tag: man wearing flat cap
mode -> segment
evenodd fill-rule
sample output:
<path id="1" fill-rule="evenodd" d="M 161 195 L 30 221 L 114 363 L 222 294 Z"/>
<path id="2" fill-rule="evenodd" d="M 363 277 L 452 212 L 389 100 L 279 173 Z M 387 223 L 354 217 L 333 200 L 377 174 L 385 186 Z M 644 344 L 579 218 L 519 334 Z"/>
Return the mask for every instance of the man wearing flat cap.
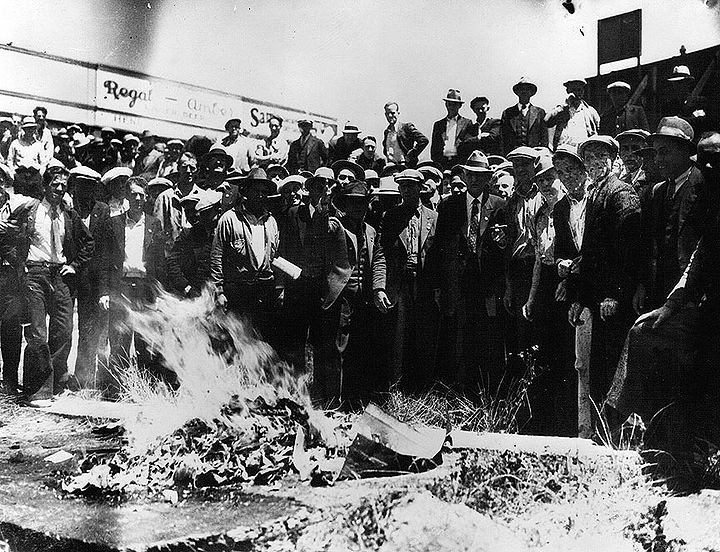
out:
<path id="1" fill-rule="evenodd" d="M 515 354 L 525 351 L 535 343 L 533 336 L 533 323 L 522 315 L 522 308 L 526 301 L 530 290 L 535 259 L 535 252 L 532 233 L 536 218 L 543 204 L 543 200 L 535 181 L 535 164 L 539 153 L 534 149 L 523 145 L 511 151 L 506 157 L 513 164 L 514 180 L 514 192 L 507 202 L 508 245 L 505 258 L 505 289 L 503 304 L 510 317 L 505 338 L 508 352 Z"/>
<path id="2" fill-rule="evenodd" d="M 223 214 L 218 223 L 211 252 L 211 281 L 216 287 L 218 305 L 248 320 L 261 338 L 272 344 L 276 336 L 274 313 L 281 300 L 282 282 L 276 281 L 271 264 L 278 254 L 279 244 L 279 232 L 277 222 L 268 209 L 268 197 L 277 194 L 276 186 L 267 176 L 263 169 L 256 168 L 251 170 L 248 176 L 239 181 L 238 204 Z"/>
<path id="3" fill-rule="evenodd" d="M 474 151 L 462 167 L 467 188 L 466 192 L 450 196 L 439 204 L 437 226 L 428 269 L 442 317 L 438 353 L 438 379 L 463 391 L 476 392 L 479 385 L 486 385 L 489 392 L 496 390 L 501 380 L 504 364 L 501 342 L 497 333 L 497 295 L 502 282 L 504 252 L 507 245 L 505 200 L 490 194 L 489 185 L 493 173 L 483 152 Z"/>
<path id="4" fill-rule="evenodd" d="M 92 257 L 87 264 L 77 275 L 77 285 L 78 347 L 74 375 L 68 386 L 72 388 L 97 388 L 96 371 L 98 363 L 108 360 L 99 358 L 99 354 L 104 348 L 108 333 L 108 311 L 109 307 L 111 236 L 110 213 L 108 205 L 96 199 L 101 189 L 101 175 L 90 168 L 81 166 L 70 170 L 69 187 L 74 190 L 73 203 L 78 214 L 87 228 L 95 244 Z"/>
<path id="5" fill-rule="evenodd" d="M 130 168 L 134 173 L 139 157 L 140 138 L 132 134 L 126 134 L 123 138 L 122 145 L 120 151 L 120 166 Z"/>
<path id="6" fill-rule="evenodd" d="M 376 374 L 370 373 L 372 356 L 367 354 L 373 345 L 372 302 L 372 280 L 371 263 L 374 257 L 376 231 L 363 221 L 367 210 L 369 194 L 366 184 L 361 180 L 348 180 L 338 184 L 333 199 L 334 214 L 327 218 L 324 234 L 317 247 L 321 253 L 319 277 L 321 313 L 314 332 L 314 371 L 311 395 L 314 400 L 347 407 L 364 402 L 369 398 L 377 379 Z"/>
<path id="7" fill-rule="evenodd" d="M 419 156 L 428 145 L 429 141 L 411 122 L 399 122 L 399 106 L 397 102 L 387 102 L 383 108 L 388 125 L 384 131 L 383 144 L 383 152 L 388 162 L 412 168 L 416 166 Z"/>
<path id="8" fill-rule="evenodd" d="M 252 167 L 256 166 L 257 162 L 255 158 L 255 148 L 247 137 L 243 136 L 241 120 L 237 118 L 231 118 L 226 122 L 225 129 L 229 134 L 219 141 L 214 145 L 223 147 L 228 155 L 233 158 L 232 168 L 242 175 L 247 175 Z"/>
<path id="9" fill-rule="evenodd" d="M 631 129 L 620 133 L 616 136 L 620 149 L 620 157 L 623 163 L 624 169 L 620 176 L 620 179 L 632 185 L 640 197 L 642 202 L 646 194 L 645 189 L 647 182 L 645 171 L 643 169 L 644 160 L 639 151 L 647 147 L 647 140 L 651 133 L 641 129 Z"/>
<path id="10" fill-rule="evenodd" d="M 431 159 L 441 165 L 443 169 L 448 169 L 464 160 L 459 157 L 458 148 L 462 137 L 472 122 L 458 113 L 463 104 L 459 90 L 449 89 L 444 99 L 447 115 L 440 120 L 435 122 L 433 126 L 431 146 Z"/>
<path id="11" fill-rule="evenodd" d="M 501 126 L 503 150 L 505 154 L 521 146 L 535 147 L 537 146 L 548 147 L 548 133 L 545 121 L 546 114 L 544 110 L 530 103 L 530 98 L 536 94 L 538 88 L 534 83 L 522 79 L 513 86 L 513 91 L 518 97 L 518 103 L 505 109 L 501 117 Z"/>
<path id="12" fill-rule="evenodd" d="M 587 82 L 583 79 L 572 79 L 564 83 L 567 94 L 564 105 L 559 105 L 544 117 L 547 128 L 555 127 L 553 142 L 553 150 L 562 144 L 567 144 L 577 146 L 591 136 L 598 133 L 600 122 L 600 118 L 596 110 L 584 100 Z"/>
<path id="13" fill-rule="evenodd" d="M 618 179 L 611 171 L 619 150 L 618 142 L 610 136 L 595 135 L 579 146 L 578 151 L 593 182 L 593 189 L 587 208 L 577 285 L 567 290 L 571 301 L 569 320 L 573 327 L 582 324 L 581 315 L 585 306 L 592 312 L 592 339 L 590 357 L 590 393 L 596 404 L 600 404 L 609 390 L 627 333 L 635 318 L 632 302 L 639 278 L 641 213 L 639 197 L 632 186 Z"/>
<path id="14" fill-rule="evenodd" d="M 609 84 L 606 88 L 611 101 L 611 106 L 601 115 L 599 134 L 606 135 L 614 137 L 621 132 L 632 129 L 642 129 L 648 131 L 649 126 L 645 112 L 642 106 L 635 105 L 631 105 L 629 101 L 632 89 L 628 83 L 621 81 L 617 81 Z"/>
<path id="15" fill-rule="evenodd" d="M 430 283 L 425 273 L 427 256 L 433 242 L 437 220 L 437 213 L 421 204 L 420 195 L 424 182 L 423 176 L 418 170 L 407 169 L 395 176 L 402 198 L 402 204 L 387 211 L 382 220 L 375 255 L 372 263 L 374 304 L 383 315 L 382 322 L 385 351 L 388 369 L 383 385 L 387 389 L 396 384 L 407 390 L 419 391 L 430 386 L 434 375 L 434 366 L 439 318 Z"/>
<path id="16" fill-rule="evenodd" d="M 289 150 L 287 168 L 291 174 L 295 174 L 301 171 L 307 171 L 314 173 L 318 167 L 327 165 L 329 162 L 329 154 L 325 143 L 320 139 L 313 135 L 312 131 L 313 127 L 313 122 L 308 119 L 302 119 L 297 122 L 301 133 L 299 138 L 291 143 Z"/>
<path id="17" fill-rule="evenodd" d="M 466 128 L 463 133 L 458 136 L 459 143 L 458 150 L 458 155 L 461 160 L 465 160 L 475 150 L 483 151 L 488 156 L 502 154 L 501 133 L 501 123 L 500 119 L 491 118 L 487 116 L 490 107 L 488 98 L 483 96 L 477 96 L 470 103 L 470 107 L 476 116 L 476 121 Z"/>

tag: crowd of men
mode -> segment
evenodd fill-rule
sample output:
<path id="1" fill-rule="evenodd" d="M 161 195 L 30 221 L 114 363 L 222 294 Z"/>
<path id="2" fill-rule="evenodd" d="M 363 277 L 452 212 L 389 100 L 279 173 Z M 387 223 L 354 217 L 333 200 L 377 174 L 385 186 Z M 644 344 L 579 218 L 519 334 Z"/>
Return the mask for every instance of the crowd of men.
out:
<path id="1" fill-rule="evenodd" d="M 433 125 L 430 141 L 414 124 L 402 120 L 396 101 L 383 106 L 387 125 L 380 140 L 349 124 L 329 145 L 313 134 L 313 121 L 299 120 L 300 137 L 289 144 L 282 136 L 283 119 L 271 117 L 268 137 L 258 142 L 244 135 L 240 119 L 227 121 L 227 136 L 215 143 L 203 137 L 161 142 L 148 130 L 141 137 L 73 124 L 51 135 L 42 106 L 31 117 L 3 119 L 0 213 L 0 309 L 4 391 L 36 404 L 68 388 L 96 387 L 111 397 L 118 393 L 116 379 L 134 349 L 137 364 L 173 386 L 174 380 L 153 349 L 125 325 L 127 302 L 142 310 L 152 304 L 158 284 L 182 297 L 195 298 L 210 283 L 218 305 L 244 318 L 297 372 L 311 372 L 311 397 L 328 405 L 358 405 L 395 385 L 412 394 L 440 382 L 473 398 L 481 389 L 501 395 L 525 351 L 535 350 L 538 369 L 529 397 L 532 413 L 526 431 L 564 435 L 591 434 L 593 402 L 615 420 L 637 411 L 647 422 L 671 403 L 678 405 L 655 433 L 659 442 L 685 452 L 692 427 L 708 426 L 718 415 L 704 398 L 719 391 L 711 369 L 718 361 L 718 188 L 720 133 L 706 128 L 702 111 L 681 101 L 651 132 L 642 106 L 629 104 L 631 85 L 618 81 L 607 86 L 613 108 L 600 115 L 585 99 L 585 80 L 566 81 L 566 101 L 548 112 L 530 103 L 538 87 L 523 79 L 512 88 L 518 100 L 497 119 L 488 118 L 489 100 L 478 96 L 469 103 L 476 121 L 461 116 L 462 93 L 452 88 L 443 99 L 447 113 Z M 76 303 L 79 339 L 75 370 L 67 369 Z M 23 323 L 26 341 L 22 382 L 17 382 Z M 670 83 L 692 80 L 686 67 L 675 67 Z M 428 144 L 431 160 L 419 161 Z"/>

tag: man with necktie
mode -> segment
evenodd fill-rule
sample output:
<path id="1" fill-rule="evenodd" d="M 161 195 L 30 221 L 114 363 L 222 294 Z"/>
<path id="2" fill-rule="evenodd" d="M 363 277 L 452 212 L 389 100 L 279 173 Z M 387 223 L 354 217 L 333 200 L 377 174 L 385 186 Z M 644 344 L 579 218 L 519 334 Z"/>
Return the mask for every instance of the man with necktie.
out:
<path id="1" fill-rule="evenodd" d="M 538 147 L 548 147 L 549 140 L 547 128 L 545 121 L 546 114 L 544 110 L 530 103 L 530 98 L 536 94 L 538 88 L 534 83 L 522 79 L 514 85 L 512 90 L 518 97 L 518 103 L 504 110 L 501 117 L 501 125 L 503 148 L 505 154 L 521 146 Z"/>
<path id="2" fill-rule="evenodd" d="M 460 115 L 459 111 L 463 104 L 459 90 L 449 89 L 444 101 L 447 112 L 447 116 L 435 122 L 433 126 L 431 150 L 431 159 L 441 165 L 442 169 L 450 169 L 457 164 L 465 160 L 459 156 L 459 146 L 462 137 L 472 122 L 468 119 Z"/>
<path id="3" fill-rule="evenodd" d="M 388 163 L 414 168 L 417 164 L 419 156 L 430 142 L 411 122 L 399 122 L 399 105 L 395 102 L 387 102 L 384 107 L 385 115 L 388 125 L 384 131 L 383 146 L 383 151 Z"/>

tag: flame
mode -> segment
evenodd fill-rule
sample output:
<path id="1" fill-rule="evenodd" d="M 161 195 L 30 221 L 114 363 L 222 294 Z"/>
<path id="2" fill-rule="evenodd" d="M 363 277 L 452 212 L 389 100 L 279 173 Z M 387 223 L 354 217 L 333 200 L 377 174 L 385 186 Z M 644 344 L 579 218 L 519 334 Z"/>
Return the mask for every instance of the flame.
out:
<path id="1" fill-rule="evenodd" d="M 173 390 L 164 384 L 150 385 L 146 376 L 132 366 L 119 375 L 124 400 L 142 404 L 141 414 L 134 420 L 128 421 L 126 428 L 132 445 L 138 448 L 146 448 L 159 438 L 170 434 L 192 419 L 200 419 L 210 425 L 221 422 L 242 432 L 250 423 L 247 404 L 261 397 L 267 404 L 274 404 L 280 399 L 287 398 L 304 407 L 308 413 L 313 414 L 305 377 L 296 374 L 290 366 L 280 361 L 272 348 L 258 338 L 247 324 L 233 315 L 216 308 L 213 289 L 208 286 L 197 299 L 181 299 L 160 289 L 154 305 L 144 310 L 131 310 L 128 325 L 148 343 L 151 351 L 160 355 L 164 366 L 176 374 L 180 386 Z"/>

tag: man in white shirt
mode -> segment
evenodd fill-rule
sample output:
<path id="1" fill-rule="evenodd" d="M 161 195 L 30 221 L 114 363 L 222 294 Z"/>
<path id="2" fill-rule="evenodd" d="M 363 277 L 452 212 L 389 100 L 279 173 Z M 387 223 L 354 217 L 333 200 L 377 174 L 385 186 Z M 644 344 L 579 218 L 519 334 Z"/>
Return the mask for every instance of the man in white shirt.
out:
<path id="1" fill-rule="evenodd" d="M 26 261 L 29 325 L 26 331 L 27 345 L 24 358 L 23 392 L 30 404 L 42 404 L 64 390 L 68 378 L 67 361 L 71 346 L 73 326 L 73 296 L 76 285 L 76 275 L 91 259 L 94 248 L 93 240 L 78 214 L 64 205 L 63 199 L 67 190 L 68 171 L 60 162 L 51 162 L 43 177 L 45 195 L 29 213 L 27 225 L 30 242 Z M 49 327 L 45 322 L 49 315 Z"/>
<path id="2" fill-rule="evenodd" d="M 448 116 L 434 123 L 432 135 L 431 154 L 431 159 L 442 166 L 443 170 L 452 168 L 459 162 L 465 162 L 458 155 L 458 147 L 460 140 L 472 122 L 458 113 L 463 103 L 459 90 L 449 89 L 444 101 Z"/>
<path id="3" fill-rule="evenodd" d="M 574 79 L 563 83 L 568 94 L 564 105 L 559 105 L 544 118 L 547 128 L 555 127 L 553 145 L 555 149 L 560 145 L 565 144 L 577 146 L 591 136 L 597 134 L 600 124 L 600 117 L 596 110 L 584 100 L 586 85 L 585 79 Z"/>
<path id="4" fill-rule="evenodd" d="M 387 102 L 384 107 L 385 116 L 389 126 L 384 130 L 383 147 L 383 152 L 388 162 L 413 168 L 417 165 L 419 156 L 430 141 L 410 122 L 399 123 L 399 107 L 397 102 Z"/>
<path id="5" fill-rule="evenodd" d="M 232 118 L 226 122 L 225 129 L 229 134 L 218 142 L 224 147 L 227 154 L 233 158 L 233 169 L 246 176 L 252 167 L 257 165 L 255 157 L 255 146 L 251 144 L 249 139 L 242 135 L 242 124 L 240 119 Z"/>
<path id="6" fill-rule="evenodd" d="M 37 125 L 36 135 L 40 143 L 43 167 L 47 165 L 53 157 L 54 153 L 54 147 L 53 138 L 50 130 L 47 125 L 47 109 L 41 105 L 34 108 L 33 113 L 34 118 Z"/>
<path id="7" fill-rule="evenodd" d="M 106 387 L 106 393 L 110 396 L 115 396 L 119 390 L 118 379 L 129 360 L 130 345 L 134 341 L 137 364 L 139 368 L 173 383 L 175 379 L 161 367 L 157 357 L 149 352 L 147 344 L 125 324 L 128 318 L 127 301 L 134 310 L 141 310 L 154 300 L 154 285 L 162 275 L 165 260 L 163 235 L 159 220 L 143 211 L 147 194 L 141 185 L 131 181 L 128 194 L 128 210 L 111 218 L 112 240 L 110 258 L 110 326 L 109 331 L 111 376 L 99 383 Z"/>

